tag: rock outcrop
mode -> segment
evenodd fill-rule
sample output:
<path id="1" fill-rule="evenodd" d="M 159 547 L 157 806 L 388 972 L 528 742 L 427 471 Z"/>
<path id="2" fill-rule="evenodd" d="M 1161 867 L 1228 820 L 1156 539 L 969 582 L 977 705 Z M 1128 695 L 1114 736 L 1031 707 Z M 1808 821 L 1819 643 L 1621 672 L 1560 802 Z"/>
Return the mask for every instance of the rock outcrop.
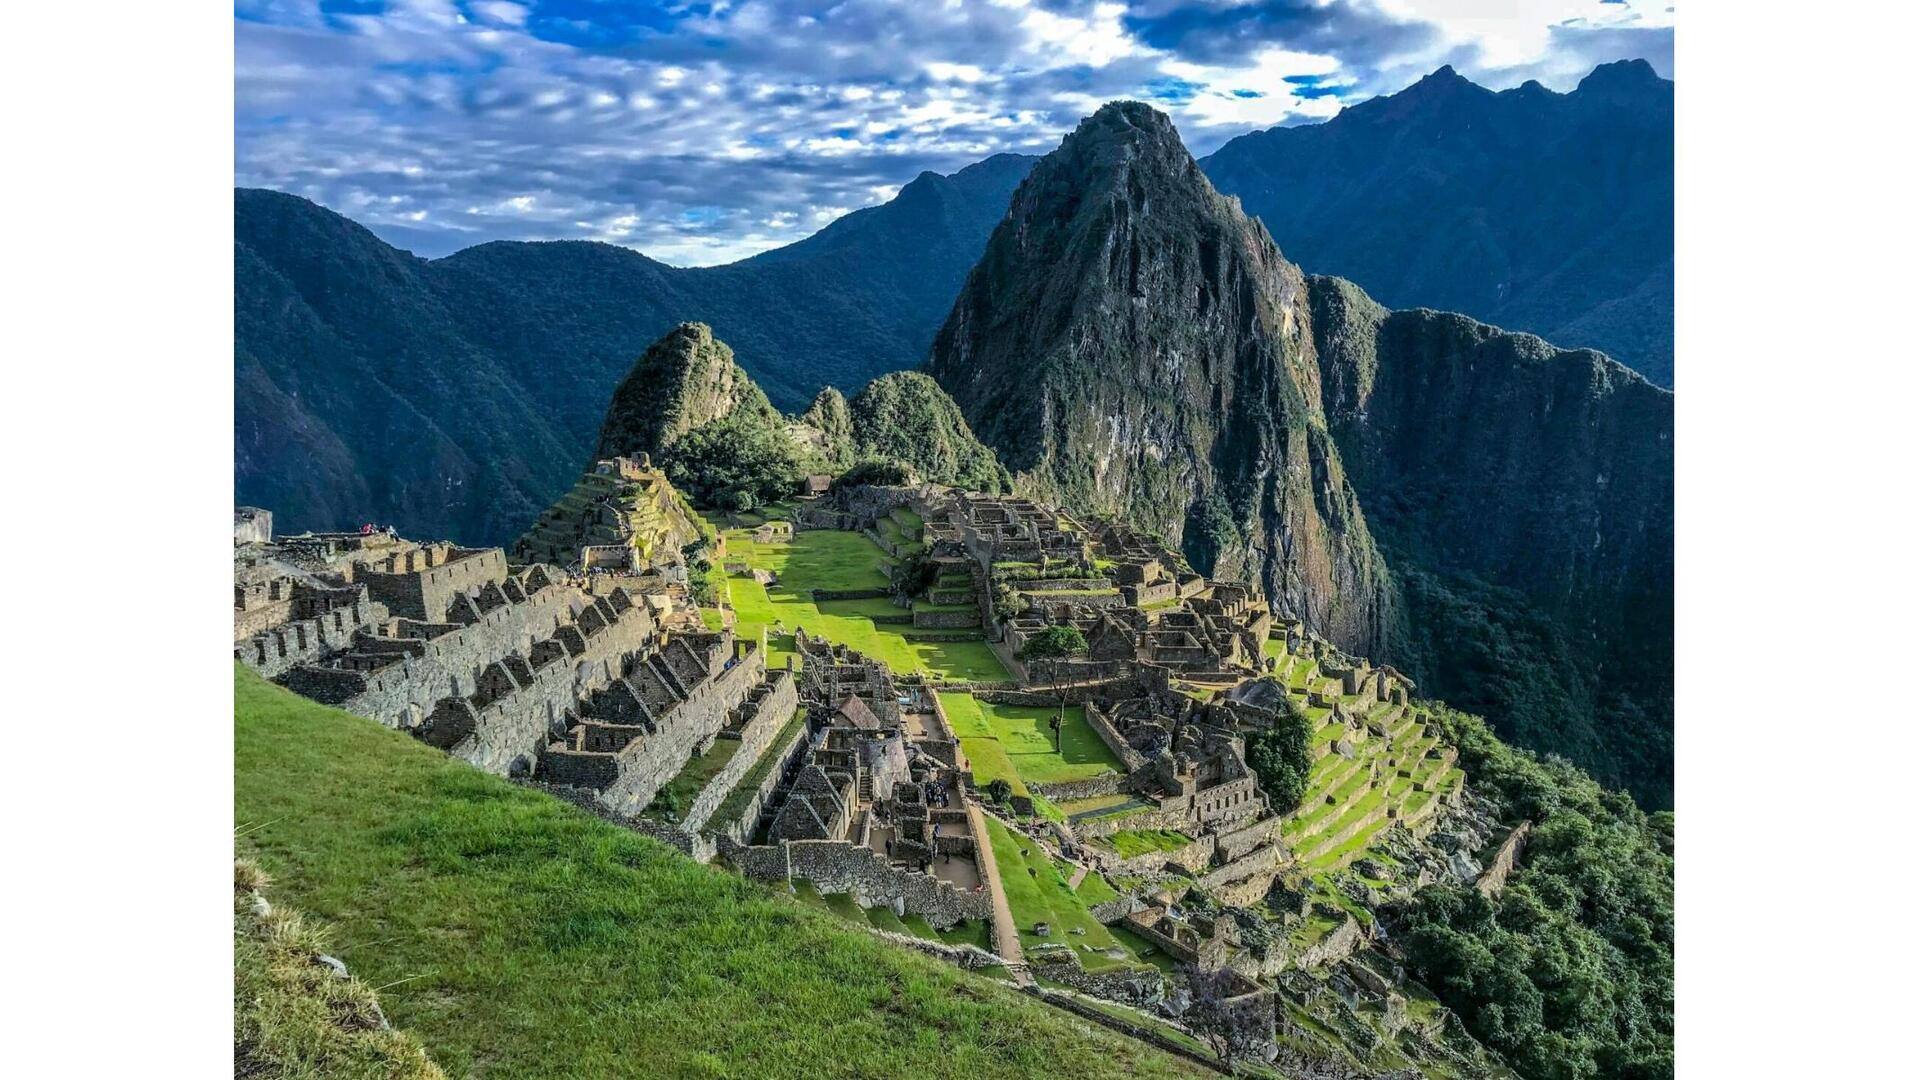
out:
<path id="1" fill-rule="evenodd" d="M 704 324 L 691 322 L 680 325 L 647 348 L 615 390 L 600 431 L 595 457 L 599 459 L 645 454 L 664 455 L 685 435 L 707 424 L 727 418 L 742 408 L 761 415 L 769 423 L 777 423 L 780 417 L 751 377 L 734 361 L 733 351 Z"/>
<path id="2" fill-rule="evenodd" d="M 1034 496 L 1125 518 L 1165 535 L 1205 574 L 1250 580 L 1319 633 L 1356 651 L 1375 653 L 1395 618 L 1391 584 L 1323 417 L 1304 275 L 1282 257 L 1263 228 L 1208 184 L 1165 115 L 1139 103 L 1113 103 L 1089 118 L 1030 173 L 936 339 L 929 370 L 957 399 L 974 427 Z"/>

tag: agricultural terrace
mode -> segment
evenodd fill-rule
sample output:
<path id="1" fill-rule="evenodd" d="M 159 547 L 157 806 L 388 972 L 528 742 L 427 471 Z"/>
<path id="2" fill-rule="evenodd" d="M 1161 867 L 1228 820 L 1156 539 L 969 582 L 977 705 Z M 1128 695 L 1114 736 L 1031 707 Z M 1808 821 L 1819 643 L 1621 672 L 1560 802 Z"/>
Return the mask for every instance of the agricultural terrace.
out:
<path id="1" fill-rule="evenodd" d="M 298 697 L 235 666 L 235 824 L 242 852 L 275 880 L 275 899 L 330 925 L 335 953 L 380 997 L 391 1022 L 414 1035 L 449 1076 L 598 1077 L 635 1074 L 712 1077 L 927 1074 L 1007 1076 L 1167 1077 L 1201 1075 L 1195 1066 L 1041 1004 L 995 981 L 884 942 L 776 891 L 685 858 L 666 846 L 537 791 L 485 774 L 399 731 Z"/>
<path id="2" fill-rule="evenodd" d="M 1086 968 L 1094 971 L 1151 964 L 1171 970 L 1173 959 L 1126 930 L 1105 926 L 1092 916 L 1088 908 L 1118 895 L 1099 874 L 1087 873 L 1076 889 L 1056 863 L 1038 843 L 1007 828 L 995 817 L 985 819 L 992 850 L 1024 951 L 1051 941 L 1073 948 Z M 1047 923 L 1050 932 L 1044 937 L 1033 932 L 1038 923 Z"/>
<path id="3" fill-rule="evenodd" d="M 1280 651 L 1278 672 L 1302 705 L 1312 728 L 1311 749 L 1314 759 L 1303 801 L 1282 825 L 1282 838 L 1311 873 L 1322 874 L 1340 870 L 1366 853 L 1375 839 L 1395 820 L 1413 827 L 1429 817 L 1465 781 L 1452 752 L 1428 726 L 1429 718 L 1416 706 L 1378 702 L 1368 695 L 1343 695 L 1340 681 L 1324 675 L 1312 659 Z M 1331 707 L 1311 704 L 1313 694 L 1325 701 L 1337 700 L 1346 712 L 1363 717 L 1365 730 L 1355 735 L 1334 717 Z M 1351 757 L 1334 751 L 1336 741 L 1348 740 Z"/>
<path id="4" fill-rule="evenodd" d="M 794 653 L 792 633 L 797 626 L 886 662 L 896 674 L 919 674 L 945 680 L 1005 682 L 1012 678 L 979 634 L 971 640 L 949 641 L 935 639 L 956 636 L 953 632 L 916 631 L 910 624 L 910 612 L 879 596 L 861 599 L 814 601 L 812 591 L 886 590 L 891 558 L 863 534 L 825 530 L 800 530 L 791 542 L 756 543 L 746 528 L 726 531 L 727 562 L 743 562 L 751 568 L 774 572 L 777 582 L 766 587 L 746 576 L 727 576 L 725 582 L 737 620 L 735 633 L 750 637 L 766 626 L 769 638 L 768 664 L 778 666 Z"/>
<path id="5" fill-rule="evenodd" d="M 1054 736 L 1048 722 L 1056 708 L 999 705 L 982 701 L 967 693 L 941 692 L 941 705 L 973 768 L 976 784 L 983 786 L 995 779 L 1006 779 L 1017 794 L 1029 794 L 1028 785 L 1082 780 L 1123 769 L 1122 764 L 1086 723 L 1084 708 L 1076 705 L 1064 710 L 1060 750 L 1054 750 Z"/>

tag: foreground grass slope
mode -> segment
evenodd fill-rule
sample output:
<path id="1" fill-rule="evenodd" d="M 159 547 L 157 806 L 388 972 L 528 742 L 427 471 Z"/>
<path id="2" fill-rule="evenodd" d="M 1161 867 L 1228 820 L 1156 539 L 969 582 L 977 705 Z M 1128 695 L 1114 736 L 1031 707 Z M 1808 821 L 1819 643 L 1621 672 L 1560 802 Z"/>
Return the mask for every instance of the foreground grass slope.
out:
<path id="1" fill-rule="evenodd" d="M 262 895 L 271 883 L 251 862 L 236 859 L 234 898 L 234 1077 L 291 1080 L 446 1080 L 409 1033 L 385 1027 L 375 993 L 360 979 L 340 976 L 320 958 L 334 946 L 326 929 L 281 906 L 274 906 Z"/>
<path id="2" fill-rule="evenodd" d="M 371 722 L 303 700 L 236 668 L 235 709 L 236 822 L 285 901 L 333 926 L 337 954 L 380 995 L 392 1023 L 416 1035 L 448 1075 L 742 1077 L 902 1075 L 934 1068 L 945 1075 L 1137 1077 L 1192 1075 L 1185 1063 L 1022 997 L 1011 989 L 869 937 L 795 901 L 677 854 L 538 792 L 512 786 Z"/>

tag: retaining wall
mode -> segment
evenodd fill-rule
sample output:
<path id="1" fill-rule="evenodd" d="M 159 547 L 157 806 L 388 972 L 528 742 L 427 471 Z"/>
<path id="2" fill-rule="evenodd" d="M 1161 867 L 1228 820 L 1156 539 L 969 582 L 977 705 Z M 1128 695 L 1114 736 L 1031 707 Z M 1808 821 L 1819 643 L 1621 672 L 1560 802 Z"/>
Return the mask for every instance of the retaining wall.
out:
<path id="1" fill-rule="evenodd" d="M 704 786 L 684 815 L 680 827 L 696 834 L 739 782 L 754 766 L 782 728 L 791 720 L 799 705 L 794 676 L 790 671 L 773 671 L 764 683 L 770 690 L 757 704 L 744 704 L 740 707 L 756 710 L 739 732 L 741 746 L 721 769 Z"/>

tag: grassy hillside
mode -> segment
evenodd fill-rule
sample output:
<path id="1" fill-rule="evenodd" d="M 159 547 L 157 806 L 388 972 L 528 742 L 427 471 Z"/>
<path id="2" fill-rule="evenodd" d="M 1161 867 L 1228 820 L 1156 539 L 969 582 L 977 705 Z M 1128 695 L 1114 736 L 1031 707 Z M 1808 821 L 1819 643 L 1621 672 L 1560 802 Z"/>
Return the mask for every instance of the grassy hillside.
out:
<path id="1" fill-rule="evenodd" d="M 1191 1076 L 1186 1064 L 1025 998 L 1009 988 L 865 936 L 817 910 L 677 854 L 538 792 L 512 786 L 371 722 L 306 701 L 235 669 L 235 816 L 258 862 L 278 883 L 276 895 L 334 927 L 337 954 L 380 995 L 393 1024 L 414 1034 L 449 1075 L 735 1077 L 881 1075 L 936 1070 L 947 1075 Z"/>
<path id="2" fill-rule="evenodd" d="M 236 859 L 234 897 L 234 1053 L 236 1077 L 275 1077 L 284 1080 L 446 1080 L 409 1032 L 382 1027 L 383 1014 L 372 990 L 357 978 L 343 977 L 321 959 L 333 945 L 330 933 L 283 906 L 274 906 L 262 895 L 271 884 L 252 862 Z"/>

